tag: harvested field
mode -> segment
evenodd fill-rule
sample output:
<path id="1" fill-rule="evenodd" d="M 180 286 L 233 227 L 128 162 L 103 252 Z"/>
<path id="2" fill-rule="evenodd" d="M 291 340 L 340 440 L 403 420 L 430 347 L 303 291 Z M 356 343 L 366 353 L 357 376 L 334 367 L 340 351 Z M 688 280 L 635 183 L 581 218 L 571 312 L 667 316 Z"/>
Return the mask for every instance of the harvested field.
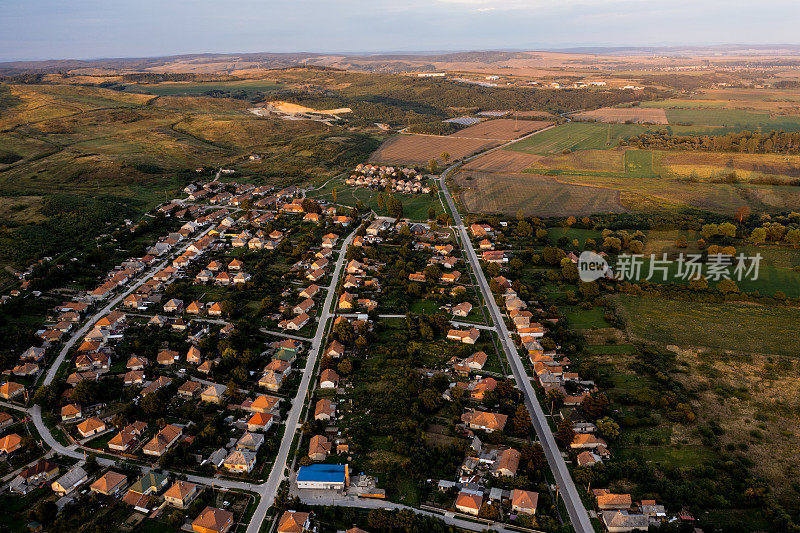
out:
<path id="1" fill-rule="evenodd" d="M 532 166 L 535 168 L 548 169 L 559 169 L 583 171 L 623 172 L 625 169 L 625 151 L 621 149 L 605 150 L 589 149 L 591 150 L 583 150 L 566 154 L 556 154 L 538 158 Z"/>
<path id="2" fill-rule="evenodd" d="M 452 134 L 448 137 L 499 140 L 511 140 L 542 129 L 552 124 L 552 122 L 546 121 L 517 120 L 511 119 L 496 119 L 485 121 Z"/>
<path id="3" fill-rule="evenodd" d="M 535 155 L 500 149 L 478 157 L 465 164 L 462 168 L 465 170 L 470 170 L 488 172 L 512 173 L 521 171 L 526 169 L 537 163 L 543 157 Z"/>
<path id="4" fill-rule="evenodd" d="M 628 122 L 641 123 L 668 124 L 667 116 L 663 109 L 653 108 L 630 107 L 628 108 L 603 108 L 577 114 L 576 118 L 587 120 L 594 120 L 599 122 L 614 123 L 623 123 Z"/>
<path id="5" fill-rule="evenodd" d="M 449 153 L 452 160 L 464 158 L 482 150 L 498 145 L 500 141 L 477 139 L 467 139 L 448 136 L 406 135 L 399 135 L 384 142 L 370 157 L 370 161 L 378 163 L 397 164 L 425 164 L 432 159 L 439 159 L 443 152 Z"/>
<path id="6" fill-rule="evenodd" d="M 563 183 L 553 178 L 528 174 L 493 174 L 481 172 L 470 171 L 459 173 L 454 180 L 462 188 L 461 197 L 462 203 L 469 212 L 514 214 L 522 210 L 523 214 L 544 217 L 573 215 L 578 216 L 598 213 L 621 212 L 627 211 L 620 203 L 620 195 L 618 191 L 597 187 Z"/>
<path id="7" fill-rule="evenodd" d="M 660 161 L 660 166 L 666 170 L 680 176 L 687 176 L 692 173 L 701 178 L 712 177 L 716 174 L 729 173 L 735 170 L 740 178 L 746 179 L 761 175 L 787 176 L 793 178 L 800 177 L 800 156 L 791 156 L 776 154 L 754 154 L 720 153 L 680 151 L 659 151 L 655 154 Z"/>

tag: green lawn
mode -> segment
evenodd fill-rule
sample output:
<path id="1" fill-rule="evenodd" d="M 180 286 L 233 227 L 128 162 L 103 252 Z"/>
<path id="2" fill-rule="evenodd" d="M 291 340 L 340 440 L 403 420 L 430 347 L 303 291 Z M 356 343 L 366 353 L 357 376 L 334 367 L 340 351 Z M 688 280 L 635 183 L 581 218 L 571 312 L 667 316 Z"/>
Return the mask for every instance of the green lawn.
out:
<path id="1" fill-rule="evenodd" d="M 381 192 L 373 189 L 351 187 L 344 184 L 344 179 L 336 178 L 327 183 L 323 188 L 307 193 L 308 198 L 325 200 L 333 203 L 333 190 L 336 190 L 337 198 L 336 203 L 354 207 L 359 200 L 380 215 L 386 216 L 388 213 L 385 208 L 381 209 L 378 204 L 378 196 Z M 428 211 L 430 207 L 435 207 L 437 214 L 444 211 L 438 196 L 425 194 L 406 194 L 390 193 L 403 204 L 403 216 L 412 220 L 423 221 L 428 220 Z"/>
<path id="2" fill-rule="evenodd" d="M 604 318 L 604 309 L 597 307 L 587 310 L 582 309 L 578 307 L 563 307 L 562 310 L 572 329 L 577 329 L 605 328 L 610 326 Z"/>
<path id="3" fill-rule="evenodd" d="M 547 155 L 561 153 L 565 150 L 574 151 L 592 149 L 607 149 L 617 147 L 620 140 L 643 133 L 649 130 L 647 126 L 628 124 L 615 124 L 570 122 L 542 132 L 536 135 L 512 144 L 508 149 L 532 154 Z"/>
<path id="4" fill-rule="evenodd" d="M 750 353 L 764 353 L 797 357 L 800 352 L 800 338 L 796 333 L 796 327 L 800 322 L 800 308 L 773 307 L 734 302 L 713 303 L 673 300 L 664 298 L 617 295 L 615 299 L 631 333 L 636 336 L 647 340 L 669 345 L 715 348 Z"/>

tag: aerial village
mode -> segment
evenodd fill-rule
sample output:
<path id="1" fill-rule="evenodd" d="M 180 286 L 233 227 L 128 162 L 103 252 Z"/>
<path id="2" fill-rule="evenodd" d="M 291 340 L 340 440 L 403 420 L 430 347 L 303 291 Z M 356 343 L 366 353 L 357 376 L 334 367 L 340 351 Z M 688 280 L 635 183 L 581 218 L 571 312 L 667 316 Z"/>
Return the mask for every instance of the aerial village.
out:
<path id="1" fill-rule="evenodd" d="M 5 489 L 23 495 L 48 490 L 66 525 L 79 505 L 109 509 L 110 520 L 134 525 L 151 518 L 197 532 L 225 532 L 247 527 L 259 498 L 249 487 L 267 487 L 279 456 L 291 473 L 279 490 L 287 502 L 275 517 L 279 533 L 314 529 L 313 505 L 325 505 L 331 498 L 393 502 L 486 523 L 508 523 L 529 531 L 555 530 L 563 520 L 545 454 L 532 427 L 524 396 L 513 380 L 466 251 L 444 208 L 426 223 L 390 218 L 306 198 L 303 189 L 282 189 L 214 180 L 185 187 L 185 198 L 164 203 L 153 214 L 164 232 L 143 243 L 144 255 L 129 256 L 108 271 L 94 287 L 51 309 L 38 342 L 23 351 L 0 388 L 5 407 L 0 414 L 0 450 L 6 463 Z M 587 408 L 599 388 L 582 378 L 558 348 L 541 344 L 552 320 L 536 301 L 524 301 L 515 290 L 513 252 L 493 239 L 497 229 L 483 222 L 469 226 L 471 240 L 519 350 L 527 359 L 525 367 L 542 398 L 569 462 L 584 467 L 601 463 L 613 455 Z M 663 507 L 650 499 L 632 503 L 631 496 L 593 487 L 594 514 L 610 532 L 644 529 L 668 518 Z M 360 164 L 347 184 L 411 193 L 431 192 L 413 170 Z M 296 424 L 301 436 L 289 457 L 278 452 L 292 444 Z M 142 223 L 130 223 L 123 231 L 136 235 Z M 26 408 L 35 392 L 41 411 Z M 40 438 L 61 455 L 46 454 Z"/>

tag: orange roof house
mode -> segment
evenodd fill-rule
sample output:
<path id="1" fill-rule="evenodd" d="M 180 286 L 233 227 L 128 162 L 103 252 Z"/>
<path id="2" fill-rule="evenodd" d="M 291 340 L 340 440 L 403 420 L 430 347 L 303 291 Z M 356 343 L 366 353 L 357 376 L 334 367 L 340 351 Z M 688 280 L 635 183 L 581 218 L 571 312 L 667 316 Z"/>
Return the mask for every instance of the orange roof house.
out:
<path id="1" fill-rule="evenodd" d="M 607 489 L 594 489 L 593 492 L 597 500 L 597 505 L 599 510 L 622 509 L 629 509 L 632 504 L 632 499 L 630 494 L 618 494 L 612 493 Z"/>
<path id="2" fill-rule="evenodd" d="M 507 420 L 507 416 L 502 414 L 486 412 L 474 410 L 464 413 L 461 418 L 471 429 L 480 429 L 489 432 L 498 431 L 502 431 L 505 426 Z"/>
<path id="3" fill-rule="evenodd" d="M 292 510 L 286 510 L 280 518 L 277 528 L 277 533 L 302 533 L 310 528 L 309 513 L 299 512 Z"/>
<path id="4" fill-rule="evenodd" d="M 332 446 L 326 437 L 322 435 L 317 435 L 312 437 L 309 444 L 309 448 L 308 457 L 315 461 L 324 461 L 327 457 L 331 450 Z"/>
<path id="5" fill-rule="evenodd" d="M 12 433 L 0 438 L 0 453 L 8 454 L 12 453 L 17 450 L 22 446 L 22 439 L 17 433 Z"/>
<path id="6" fill-rule="evenodd" d="M 112 471 L 108 471 L 100 478 L 90 485 L 90 491 L 104 495 L 110 495 L 118 492 L 123 489 L 127 482 L 127 478 L 125 475 Z"/>
<path id="7" fill-rule="evenodd" d="M 482 496 L 477 495 L 464 492 L 459 493 L 455 503 L 455 508 L 464 513 L 477 516 L 480 510 L 483 500 Z"/>
<path id="8" fill-rule="evenodd" d="M 335 403 L 328 399 L 321 399 L 316 403 L 315 410 L 315 420 L 331 420 L 335 415 L 336 407 Z"/>
<path id="9" fill-rule="evenodd" d="M 496 476 L 507 476 L 512 477 L 516 475 L 520 459 L 520 452 L 514 449 L 510 448 L 503 451 L 495 464 L 493 470 L 493 474 Z"/>
<path id="10" fill-rule="evenodd" d="M 6 400 L 10 400 L 23 393 L 25 390 L 24 386 L 18 383 L 9 381 L 0 385 L 0 397 Z"/>
<path id="11" fill-rule="evenodd" d="M 339 377 L 337 373 L 331 369 L 326 369 L 321 373 L 320 378 L 320 388 L 329 389 L 336 388 L 338 387 Z"/>
<path id="12" fill-rule="evenodd" d="M 192 530 L 198 533 L 227 533 L 231 528 L 233 524 L 233 514 L 228 511 L 211 507 L 206 507 L 192 523 Z"/>
<path id="13" fill-rule="evenodd" d="M 86 438 L 106 430 L 106 424 L 101 420 L 95 417 L 92 417 L 77 425 L 77 429 L 83 438 Z"/>
<path id="14" fill-rule="evenodd" d="M 538 493 L 536 492 L 514 489 L 511 494 L 512 506 L 513 511 L 523 514 L 535 514 L 538 503 Z"/>
<path id="15" fill-rule="evenodd" d="M 276 397 L 265 395 L 259 395 L 252 403 L 250 407 L 251 411 L 259 413 L 267 413 L 273 410 L 279 403 L 280 399 Z"/>

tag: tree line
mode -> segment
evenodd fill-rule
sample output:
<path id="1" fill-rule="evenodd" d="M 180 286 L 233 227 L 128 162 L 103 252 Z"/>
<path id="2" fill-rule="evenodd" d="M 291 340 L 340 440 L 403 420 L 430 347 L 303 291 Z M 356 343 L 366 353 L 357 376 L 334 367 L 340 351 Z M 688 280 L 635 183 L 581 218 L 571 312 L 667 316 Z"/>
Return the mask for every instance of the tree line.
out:
<path id="1" fill-rule="evenodd" d="M 695 151 L 747 153 L 751 154 L 764 153 L 784 153 L 795 154 L 800 153 L 800 132 L 789 132 L 772 130 L 767 132 L 752 132 L 747 130 L 714 136 L 708 135 L 674 135 L 666 130 L 657 132 L 645 133 L 620 141 L 620 146 L 633 146 L 644 149 L 682 150 Z"/>

